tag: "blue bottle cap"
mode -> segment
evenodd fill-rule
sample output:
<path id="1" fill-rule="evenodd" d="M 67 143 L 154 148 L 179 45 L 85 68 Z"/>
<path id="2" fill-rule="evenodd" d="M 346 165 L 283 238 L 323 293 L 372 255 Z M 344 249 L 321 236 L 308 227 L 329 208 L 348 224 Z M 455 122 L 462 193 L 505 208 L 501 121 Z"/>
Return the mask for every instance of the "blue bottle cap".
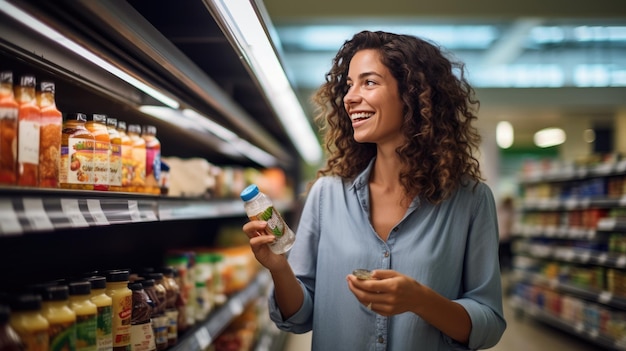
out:
<path id="1" fill-rule="evenodd" d="M 252 184 L 247 187 L 241 192 L 240 196 L 243 201 L 247 201 L 251 199 L 256 196 L 259 192 L 258 186 L 256 184 Z"/>

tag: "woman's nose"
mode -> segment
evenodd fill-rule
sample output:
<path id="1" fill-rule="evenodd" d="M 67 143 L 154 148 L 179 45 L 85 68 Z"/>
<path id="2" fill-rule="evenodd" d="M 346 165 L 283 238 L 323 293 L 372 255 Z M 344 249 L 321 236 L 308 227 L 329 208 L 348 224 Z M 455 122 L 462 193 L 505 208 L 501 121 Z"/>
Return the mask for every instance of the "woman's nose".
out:
<path id="1" fill-rule="evenodd" d="M 349 104 L 357 102 L 360 100 L 360 96 L 359 95 L 354 87 L 351 87 L 346 93 L 343 99 L 344 103 L 345 104 Z"/>

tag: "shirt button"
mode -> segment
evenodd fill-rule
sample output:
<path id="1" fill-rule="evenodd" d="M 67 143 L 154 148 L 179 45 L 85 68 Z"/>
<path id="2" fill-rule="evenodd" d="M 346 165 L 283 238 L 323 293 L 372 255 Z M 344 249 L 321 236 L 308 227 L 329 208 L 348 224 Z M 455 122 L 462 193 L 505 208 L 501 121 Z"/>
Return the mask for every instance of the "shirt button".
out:
<path id="1" fill-rule="evenodd" d="M 389 252 L 387 251 L 384 252 L 384 257 L 389 257 Z"/>
<path id="2" fill-rule="evenodd" d="M 378 343 L 384 343 L 384 338 L 383 336 L 379 336 L 378 339 Z"/>

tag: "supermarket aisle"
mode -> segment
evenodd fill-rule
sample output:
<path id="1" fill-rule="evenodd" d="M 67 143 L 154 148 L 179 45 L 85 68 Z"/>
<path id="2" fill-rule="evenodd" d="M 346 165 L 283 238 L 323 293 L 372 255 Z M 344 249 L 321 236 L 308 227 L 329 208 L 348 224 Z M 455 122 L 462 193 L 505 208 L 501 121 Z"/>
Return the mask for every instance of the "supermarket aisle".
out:
<path id="1" fill-rule="evenodd" d="M 495 351 L 527 351 L 531 350 L 542 351 L 547 350 L 590 351 L 598 351 L 600 347 L 585 341 L 570 334 L 566 333 L 528 317 L 516 317 L 515 312 L 510 305 L 509 301 L 505 299 L 504 306 L 504 311 L 508 326 L 499 344 L 488 350 Z M 310 350 L 311 334 L 308 333 L 300 335 L 289 335 L 283 351 L 305 351 Z"/>

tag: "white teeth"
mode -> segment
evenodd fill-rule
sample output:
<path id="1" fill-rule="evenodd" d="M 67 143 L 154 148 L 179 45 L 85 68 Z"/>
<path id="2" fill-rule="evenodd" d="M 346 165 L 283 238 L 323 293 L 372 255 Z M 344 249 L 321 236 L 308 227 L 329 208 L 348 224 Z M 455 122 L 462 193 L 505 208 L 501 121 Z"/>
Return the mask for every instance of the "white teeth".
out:
<path id="1" fill-rule="evenodd" d="M 361 112 L 359 113 L 355 113 L 350 115 L 351 119 L 353 121 L 361 119 L 366 119 L 372 116 L 373 114 L 374 113 Z"/>

